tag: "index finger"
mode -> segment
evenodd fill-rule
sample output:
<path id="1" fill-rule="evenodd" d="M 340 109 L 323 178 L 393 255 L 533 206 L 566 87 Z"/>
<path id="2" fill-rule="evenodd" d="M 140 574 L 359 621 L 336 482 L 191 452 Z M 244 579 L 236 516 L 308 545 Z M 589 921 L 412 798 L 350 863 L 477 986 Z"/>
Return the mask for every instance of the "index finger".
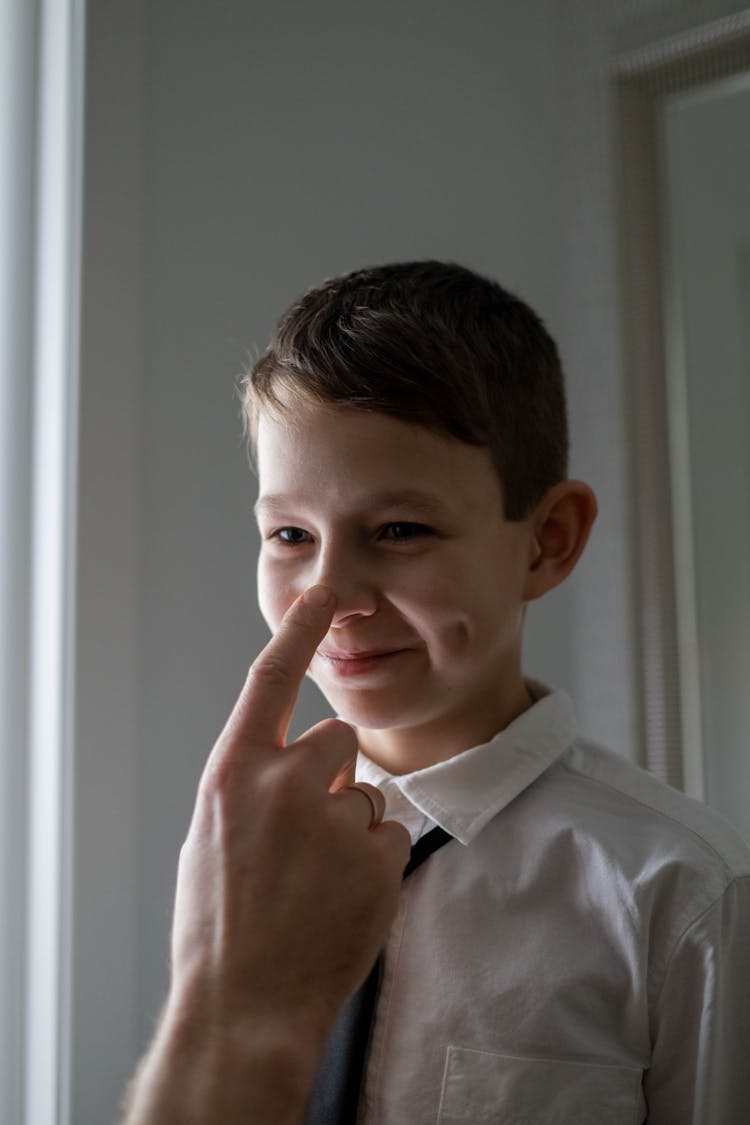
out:
<path id="1" fill-rule="evenodd" d="M 227 724 L 235 734 L 259 744 L 283 746 L 301 683 L 318 646 L 330 627 L 335 605 L 334 593 L 326 586 L 314 586 L 309 589 L 290 606 L 277 631 L 251 666 L 245 683 Z"/>

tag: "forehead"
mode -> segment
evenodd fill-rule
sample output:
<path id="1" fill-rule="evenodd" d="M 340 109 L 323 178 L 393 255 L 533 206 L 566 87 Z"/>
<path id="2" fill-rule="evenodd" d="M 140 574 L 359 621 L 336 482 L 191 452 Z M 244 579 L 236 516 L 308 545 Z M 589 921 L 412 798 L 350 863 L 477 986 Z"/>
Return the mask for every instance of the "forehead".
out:
<path id="1" fill-rule="evenodd" d="M 418 507 L 443 506 L 453 510 L 503 506 L 500 485 L 489 451 L 379 413 L 300 401 L 281 413 L 262 411 L 258 419 L 257 456 L 261 508 L 272 496 L 305 499 L 311 504 L 333 498 L 354 506 L 365 505 L 372 499 L 399 499 Z"/>

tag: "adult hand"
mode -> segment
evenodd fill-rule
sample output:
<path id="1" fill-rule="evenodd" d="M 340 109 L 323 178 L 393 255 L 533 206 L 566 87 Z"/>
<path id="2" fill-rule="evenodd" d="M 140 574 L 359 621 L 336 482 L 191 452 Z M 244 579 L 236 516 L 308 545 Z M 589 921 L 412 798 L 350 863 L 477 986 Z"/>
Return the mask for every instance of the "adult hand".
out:
<path id="1" fill-rule="evenodd" d="M 168 1122 L 298 1121 L 325 1038 L 340 1007 L 364 979 L 383 944 L 396 908 L 403 871 L 409 858 L 409 833 L 393 821 L 370 828 L 371 804 L 361 792 L 349 790 L 357 748 L 354 730 L 339 720 L 325 720 L 288 746 L 284 741 L 302 678 L 331 623 L 335 598 L 325 588 L 315 587 L 292 605 L 276 634 L 252 666 L 242 692 L 208 760 L 200 782 L 192 822 L 180 855 L 172 943 L 172 984 L 159 1031 L 131 1092 L 128 1125 Z M 178 1074 L 189 1090 L 179 1106 L 173 1098 Z"/>

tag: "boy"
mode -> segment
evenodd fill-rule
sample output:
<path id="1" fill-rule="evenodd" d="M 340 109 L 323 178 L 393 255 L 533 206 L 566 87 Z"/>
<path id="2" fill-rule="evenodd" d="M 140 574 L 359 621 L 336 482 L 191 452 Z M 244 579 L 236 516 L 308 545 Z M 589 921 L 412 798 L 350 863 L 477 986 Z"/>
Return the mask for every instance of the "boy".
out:
<path id="1" fill-rule="evenodd" d="M 332 624 L 308 672 L 358 739 L 357 780 L 377 787 L 385 797 L 386 816 L 407 827 L 413 843 L 438 825 L 454 838 L 405 882 L 387 946 L 358 1111 L 364 1125 L 481 1122 L 736 1125 L 750 1121 L 750 957 L 750 855 L 722 819 L 617 757 L 579 737 L 568 697 L 523 676 L 520 657 L 525 606 L 567 577 L 582 552 L 597 510 L 590 487 L 567 479 L 567 435 L 563 378 L 555 345 L 532 310 L 494 283 L 453 264 L 419 262 L 378 267 L 331 280 L 303 297 L 281 318 L 268 349 L 243 382 L 243 407 L 259 465 L 259 602 L 272 632 L 304 589 L 322 583 L 337 595 Z"/>

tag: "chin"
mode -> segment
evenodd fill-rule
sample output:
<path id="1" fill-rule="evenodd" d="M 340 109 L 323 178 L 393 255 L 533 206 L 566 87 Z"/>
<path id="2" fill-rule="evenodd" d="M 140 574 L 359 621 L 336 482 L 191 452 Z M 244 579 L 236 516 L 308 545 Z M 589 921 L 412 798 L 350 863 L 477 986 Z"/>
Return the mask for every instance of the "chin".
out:
<path id="1" fill-rule="evenodd" d="M 371 693 L 335 690 L 326 690 L 325 686 L 316 680 L 317 685 L 331 707 L 342 720 L 353 726 L 373 730 L 384 730 L 411 725 L 419 721 L 413 699 L 407 700 L 389 697 L 384 693 Z"/>

